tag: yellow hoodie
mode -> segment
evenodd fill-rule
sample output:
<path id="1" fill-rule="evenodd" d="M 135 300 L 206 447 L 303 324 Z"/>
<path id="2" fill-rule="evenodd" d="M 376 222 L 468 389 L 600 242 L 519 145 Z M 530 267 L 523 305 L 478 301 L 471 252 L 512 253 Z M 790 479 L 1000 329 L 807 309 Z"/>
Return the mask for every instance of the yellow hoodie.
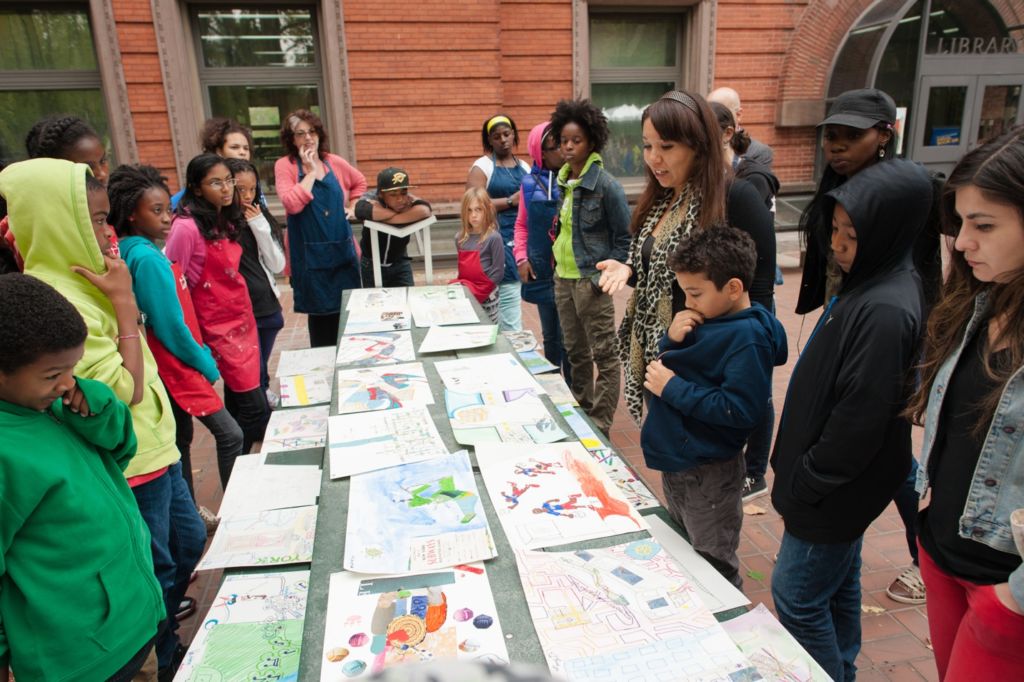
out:
<path id="1" fill-rule="evenodd" d="M 13 164 L 0 173 L 0 193 L 7 198 L 10 226 L 25 264 L 24 271 L 56 288 L 75 306 L 86 322 L 88 330 L 84 356 L 75 369 L 76 376 L 97 380 L 109 386 L 122 401 L 129 404 L 134 391 L 134 379 L 124 367 L 116 344 L 117 328 L 114 310 L 106 296 L 90 282 L 69 269 L 74 264 L 99 273 L 107 271 L 91 225 L 85 183 L 88 166 L 58 159 L 39 158 Z M 158 375 L 156 363 L 147 345 L 143 343 L 145 387 L 141 401 L 130 407 L 139 448 L 124 474 L 129 478 L 153 472 L 176 462 L 181 458 L 175 444 L 175 421 L 165 389 Z"/>

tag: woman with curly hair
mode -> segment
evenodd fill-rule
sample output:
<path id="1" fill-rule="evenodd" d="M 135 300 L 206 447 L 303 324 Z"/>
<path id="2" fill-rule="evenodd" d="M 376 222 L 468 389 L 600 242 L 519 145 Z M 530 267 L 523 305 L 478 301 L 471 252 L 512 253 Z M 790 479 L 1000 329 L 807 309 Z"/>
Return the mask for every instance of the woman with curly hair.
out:
<path id="1" fill-rule="evenodd" d="M 558 172 L 557 181 L 564 197 L 555 223 L 553 253 L 555 265 L 554 294 L 563 333 L 563 342 L 571 369 L 571 387 L 578 402 L 600 430 L 607 434 L 612 424 L 620 390 L 620 366 L 615 347 L 613 300 L 598 285 L 601 262 L 626 260 L 629 244 L 629 209 L 623 188 L 605 169 L 600 155 L 610 136 L 606 117 L 599 108 L 588 100 L 562 100 L 557 104 L 551 120 L 551 135 L 559 141 L 565 163 Z"/>
<path id="2" fill-rule="evenodd" d="M 280 133 L 282 144 L 288 153 L 275 162 L 276 189 L 286 211 L 294 306 L 296 312 L 306 313 L 311 347 L 332 346 L 337 343 L 342 291 L 361 287 L 360 258 L 356 250 L 348 217 L 355 203 L 367 190 L 365 176 L 341 157 L 329 152 L 327 135 L 320 118 L 308 110 L 299 109 L 285 117 Z"/>
<path id="3" fill-rule="evenodd" d="M 200 133 L 200 144 L 204 154 L 215 154 L 226 159 L 239 159 L 250 160 L 253 146 L 253 138 L 249 128 L 232 119 L 223 117 L 216 117 L 206 120 Z M 185 191 L 184 187 L 171 197 L 171 208 L 175 210 Z M 260 198 L 260 203 L 265 204 L 265 200 L 261 193 Z"/>

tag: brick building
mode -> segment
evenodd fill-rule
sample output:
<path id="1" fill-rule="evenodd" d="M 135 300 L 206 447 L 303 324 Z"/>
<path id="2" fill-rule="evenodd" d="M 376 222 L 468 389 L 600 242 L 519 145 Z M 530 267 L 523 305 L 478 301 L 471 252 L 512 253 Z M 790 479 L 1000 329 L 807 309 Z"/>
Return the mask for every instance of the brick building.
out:
<path id="1" fill-rule="evenodd" d="M 905 121 L 904 153 L 944 169 L 978 139 L 1020 120 L 1024 73 L 1024 0 L 423 0 L 396 9 L 365 0 L 228 0 L 95 0 L 25 3 L 0 1 L 0 161 L 22 158 L 24 132 L 41 114 L 63 110 L 84 116 L 107 135 L 117 162 L 140 161 L 158 166 L 176 186 L 187 161 L 197 152 L 200 123 L 211 114 L 233 116 L 255 129 L 257 157 L 266 175 L 281 150 L 277 132 L 282 115 L 299 106 L 316 107 L 324 119 L 334 150 L 352 161 L 371 178 L 386 164 L 406 165 L 424 195 L 438 202 L 459 197 L 471 161 L 481 153 L 479 128 L 486 117 L 500 110 L 509 113 L 524 131 L 548 115 L 557 99 L 578 94 L 590 96 L 608 112 L 615 136 L 605 160 L 623 179 L 641 175 L 638 120 L 643 107 L 670 86 L 705 92 L 721 84 L 735 87 L 743 97 L 743 125 L 776 150 L 775 170 L 787 189 L 807 188 L 814 178 L 816 128 L 831 97 L 848 88 L 875 85 L 893 93 Z"/>

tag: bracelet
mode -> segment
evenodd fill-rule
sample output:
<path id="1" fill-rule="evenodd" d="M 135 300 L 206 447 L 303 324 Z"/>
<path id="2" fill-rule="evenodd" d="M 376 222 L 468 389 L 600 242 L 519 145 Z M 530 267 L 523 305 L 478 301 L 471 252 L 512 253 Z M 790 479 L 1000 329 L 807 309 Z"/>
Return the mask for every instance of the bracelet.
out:
<path id="1" fill-rule="evenodd" d="M 132 339 L 136 339 L 140 338 L 140 333 L 133 333 L 135 334 L 121 335 L 116 336 L 117 341 Z"/>
<path id="2" fill-rule="evenodd" d="M 506 198 L 506 199 L 508 207 L 512 207 L 513 205 L 512 197 L 510 196 Z"/>

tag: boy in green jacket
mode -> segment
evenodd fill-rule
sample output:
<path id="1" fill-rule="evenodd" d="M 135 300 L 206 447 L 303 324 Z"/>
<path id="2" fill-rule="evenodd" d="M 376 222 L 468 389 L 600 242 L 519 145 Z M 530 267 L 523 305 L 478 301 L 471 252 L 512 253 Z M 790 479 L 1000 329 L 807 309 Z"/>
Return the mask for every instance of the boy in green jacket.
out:
<path id="1" fill-rule="evenodd" d="M 154 576 L 149 533 L 123 474 L 137 447 L 130 410 L 103 383 L 74 377 L 72 371 L 83 355 L 88 328 L 75 308 L 54 289 L 29 275 L 0 275 L 0 406 L 0 537 L 0 680 L 7 680 L 9 666 L 20 681 L 43 680 L 143 679 L 157 670 L 153 644 L 158 626 L 165 614 L 162 591 Z"/>

